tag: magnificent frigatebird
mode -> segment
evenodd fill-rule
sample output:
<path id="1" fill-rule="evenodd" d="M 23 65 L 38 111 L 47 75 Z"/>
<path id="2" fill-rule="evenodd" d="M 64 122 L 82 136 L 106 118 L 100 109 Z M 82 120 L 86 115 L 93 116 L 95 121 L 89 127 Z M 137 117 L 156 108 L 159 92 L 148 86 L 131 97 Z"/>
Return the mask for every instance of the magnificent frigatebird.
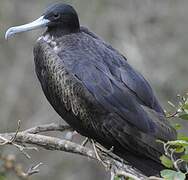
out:
<path id="1" fill-rule="evenodd" d="M 159 139 L 166 141 L 176 139 L 176 132 L 165 118 L 165 114 L 148 83 L 141 74 L 134 70 L 128 63 L 125 57 L 110 45 L 85 27 L 80 26 L 78 16 L 74 8 L 67 4 L 60 3 L 50 6 L 40 18 L 28 24 L 11 28 L 5 33 L 7 38 L 17 33 L 31 30 L 43 27 L 47 27 L 46 32 L 38 39 L 34 49 L 34 57 L 36 73 L 46 97 L 58 114 L 73 128 L 82 135 L 95 140 L 106 148 L 114 147 L 113 152 L 147 175 L 152 175 L 158 173 L 163 168 L 160 162 L 159 158 L 163 152 L 163 146 L 155 140 Z"/>

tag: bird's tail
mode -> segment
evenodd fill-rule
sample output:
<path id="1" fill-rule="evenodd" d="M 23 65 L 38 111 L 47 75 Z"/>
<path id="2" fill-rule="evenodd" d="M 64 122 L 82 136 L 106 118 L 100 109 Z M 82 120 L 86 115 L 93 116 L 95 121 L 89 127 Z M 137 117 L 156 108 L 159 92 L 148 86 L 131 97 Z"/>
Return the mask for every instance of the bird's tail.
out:
<path id="1" fill-rule="evenodd" d="M 160 171 L 166 168 L 159 162 L 153 161 L 152 159 L 142 156 L 138 156 L 140 155 L 133 154 L 129 152 L 124 153 L 118 152 L 116 154 L 124 159 L 126 162 L 130 163 L 130 165 L 134 167 L 140 171 L 145 175 L 149 177 L 150 176 L 158 176 L 160 175 Z"/>

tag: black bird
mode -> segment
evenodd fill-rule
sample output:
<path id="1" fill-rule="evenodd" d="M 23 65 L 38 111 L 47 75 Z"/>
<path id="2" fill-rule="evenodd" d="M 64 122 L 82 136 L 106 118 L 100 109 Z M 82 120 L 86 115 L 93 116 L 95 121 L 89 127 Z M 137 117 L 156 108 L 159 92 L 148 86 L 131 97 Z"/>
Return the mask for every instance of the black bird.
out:
<path id="1" fill-rule="evenodd" d="M 166 141 L 176 139 L 176 133 L 175 129 L 171 127 L 165 116 L 164 112 L 154 94 L 150 86 L 143 76 L 132 68 L 128 63 L 125 57 L 110 45 L 95 34 L 79 24 L 79 19 L 77 13 L 73 7 L 67 4 L 60 3 L 50 6 L 41 17 L 31 23 L 24 25 L 10 28 L 6 33 L 6 39 L 14 34 L 43 27 L 47 27 L 46 32 L 38 39 L 34 49 L 34 57 L 36 73 L 46 97 L 58 114 L 72 127 L 78 132 L 84 136 L 93 139 L 105 147 L 108 148 L 114 147 L 113 152 L 147 175 L 158 174 L 163 167 L 160 163 L 159 157 L 164 153 L 162 145 L 155 140 L 159 139 Z"/>

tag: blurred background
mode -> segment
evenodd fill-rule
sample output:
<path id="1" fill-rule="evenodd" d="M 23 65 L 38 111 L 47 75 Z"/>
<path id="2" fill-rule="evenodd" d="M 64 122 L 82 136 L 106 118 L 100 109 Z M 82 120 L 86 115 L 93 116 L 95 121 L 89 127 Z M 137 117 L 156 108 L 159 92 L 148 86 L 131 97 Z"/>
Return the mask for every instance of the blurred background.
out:
<path id="1" fill-rule="evenodd" d="M 127 57 L 130 64 L 144 75 L 150 83 L 155 91 L 158 98 L 165 109 L 169 108 L 167 101 L 176 102 L 176 95 L 188 92 L 188 10 L 188 0 L 97 0 L 93 1 L 83 0 L 70 0 L 68 1 L 63 1 L 71 4 L 76 8 L 79 15 L 81 24 L 87 26 L 120 51 Z M 11 26 L 23 24 L 31 21 L 39 17 L 47 6 L 52 3 L 58 1 L 48 0 L 1 0 L 0 3 L 0 132 L 7 132 L 16 130 L 18 119 L 22 120 L 22 129 L 28 128 L 39 124 L 43 124 L 51 122 L 62 122 L 61 118 L 58 116 L 49 104 L 44 96 L 34 71 L 34 66 L 32 50 L 34 44 L 36 40 L 40 35 L 42 31 L 34 31 L 27 33 L 17 35 L 7 42 L 4 38 L 4 34 L 7 28 Z M 63 179 L 68 180 L 82 180 L 109 179 L 109 175 L 101 165 L 80 156 L 61 152 L 53 152 L 40 149 L 40 152 L 29 152 L 33 160 L 28 160 L 13 147 L 10 147 L 2 150 L 4 154 L 13 153 L 17 156 L 19 161 L 23 164 L 25 168 L 40 161 L 44 163 L 39 174 L 33 176 L 32 179 L 37 180 Z M 11 176 L 10 179 L 16 179 Z"/>

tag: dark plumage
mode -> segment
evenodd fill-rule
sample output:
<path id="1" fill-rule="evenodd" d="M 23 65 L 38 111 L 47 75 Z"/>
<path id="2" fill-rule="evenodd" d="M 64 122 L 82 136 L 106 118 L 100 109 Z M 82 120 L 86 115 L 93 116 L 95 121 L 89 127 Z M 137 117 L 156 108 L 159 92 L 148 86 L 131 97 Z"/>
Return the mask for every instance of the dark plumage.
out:
<path id="1" fill-rule="evenodd" d="M 58 114 L 79 133 L 95 140 L 107 148 L 114 146 L 114 152 L 147 175 L 158 174 L 162 167 L 160 164 L 159 156 L 163 153 L 163 146 L 155 141 L 158 139 L 165 141 L 176 139 L 176 132 L 166 120 L 164 113 L 153 92 L 150 86 L 143 76 L 132 68 L 128 63 L 125 57 L 99 37 L 84 27 L 80 27 L 78 17 L 76 12 L 70 5 L 64 4 L 55 4 L 48 9 L 32 28 L 27 26 L 15 27 L 8 30 L 6 36 L 7 37 L 18 32 L 29 30 L 40 27 L 37 24 L 40 20 L 41 26 L 48 26 L 47 30 L 37 42 L 34 48 L 34 56 L 36 72 L 45 95 Z"/>

